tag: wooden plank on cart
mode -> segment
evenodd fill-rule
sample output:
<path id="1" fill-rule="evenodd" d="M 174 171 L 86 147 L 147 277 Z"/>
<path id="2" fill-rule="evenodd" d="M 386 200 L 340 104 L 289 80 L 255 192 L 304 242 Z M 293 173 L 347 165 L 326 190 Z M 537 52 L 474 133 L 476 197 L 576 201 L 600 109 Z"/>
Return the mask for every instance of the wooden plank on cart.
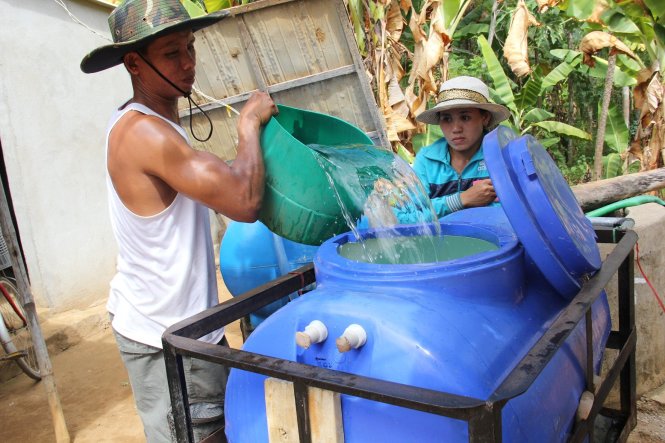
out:
<path id="1" fill-rule="evenodd" d="M 310 426 L 312 434 L 312 441 L 319 443 L 343 443 L 344 439 L 341 404 L 340 393 L 331 391 L 310 387 L 308 391 Z"/>
<path id="2" fill-rule="evenodd" d="M 265 396 L 269 443 L 300 443 L 298 428 L 294 387 L 292 382 L 274 378 L 268 378 L 265 382 Z M 309 387 L 308 392 L 308 408 L 309 422 L 312 442 L 321 443 L 344 443 L 340 393 Z"/>
<path id="3" fill-rule="evenodd" d="M 265 396 L 269 443 L 300 443 L 297 420 L 293 383 L 284 380 L 273 378 L 269 378 L 265 380 Z"/>

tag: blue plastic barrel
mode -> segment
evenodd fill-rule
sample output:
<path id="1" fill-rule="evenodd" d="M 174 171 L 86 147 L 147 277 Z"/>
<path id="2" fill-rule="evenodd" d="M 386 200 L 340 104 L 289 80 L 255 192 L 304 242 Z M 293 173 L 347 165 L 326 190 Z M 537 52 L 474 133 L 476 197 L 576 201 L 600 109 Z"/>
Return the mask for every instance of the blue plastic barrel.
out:
<path id="1" fill-rule="evenodd" d="M 541 335 L 567 303 L 556 291 L 529 284 L 525 273 L 524 252 L 515 235 L 500 227 L 476 226 L 458 215 L 458 222 L 441 223 L 443 235 L 482 238 L 497 245 L 498 249 L 446 262 L 405 265 L 377 265 L 351 261 L 338 254 L 339 248 L 355 238 L 350 234 L 343 234 L 323 244 L 316 257 L 317 289 L 275 313 L 256 329 L 244 345 L 244 350 L 307 364 L 460 395 L 486 399 Z M 584 323 L 568 337 L 562 352 L 557 353 L 527 393 L 509 402 L 503 410 L 504 440 L 511 442 L 533 442 L 564 441 L 571 430 L 579 399 L 585 387 L 584 372 L 585 352 Z M 468 437 L 466 422 L 342 395 L 342 410 L 345 442 L 467 442 Z M 268 441 L 265 406 L 264 376 L 244 371 L 232 370 L 226 394 L 227 437 L 231 443 Z M 610 328 L 608 303 L 604 296 L 593 306 L 594 354 L 598 367 Z M 307 349 L 296 346 L 293 338 L 314 319 L 327 325 L 328 339 Z M 350 324 L 360 324 L 367 333 L 367 343 L 360 348 L 341 354 L 334 343 Z M 484 219 L 501 218 L 494 213 L 499 208 L 483 208 L 473 213 L 489 214 Z M 408 228 L 401 228 L 404 235 L 412 234 Z"/>
<path id="2" fill-rule="evenodd" d="M 575 295 L 583 280 L 600 268 L 600 257 L 591 226 L 572 196 L 572 192 L 545 151 L 533 138 L 504 137 L 499 129 L 485 139 L 485 159 L 503 208 L 490 207 L 461 211 L 440 220 L 443 244 L 454 244 L 463 249 L 436 261 L 408 264 L 374 264 L 347 254 L 356 238 L 349 232 L 326 241 L 317 252 L 315 261 L 317 288 L 272 315 L 257 328 L 243 346 L 243 350 L 315 366 L 483 400 L 488 399 Z M 503 439 L 508 442 L 562 442 L 568 440 L 585 383 L 586 348 L 584 320 L 573 331 L 527 391 L 507 402 L 502 413 Z M 344 442 L 468 442 L 468 425 L 463 421 L 343 395 L 341 399 Z M 266 376 L 235 369 L 230 374 L 226 395 L 226 432 L 230 443 L 268 442 L 264 383 Z M 604 292 L 592 307 L 593 359 L 595 370 L 599 369 L 610 328 L 609 306 Z M 351 324 L 360 325 L 367 336 L 363 346 L 341 353 L 335 342 Z M 327 327 L 327 338 L 306 348 L 298 345 L 295 336 L 316 319 Z M 397 229 L 402 237 L 419 235 L 415 227 L 404 226 Z M 365 237 L 381 237 L 387 231 L 367 231 Z M 485 242 L 489 247 L 479 250 L 477 242 Z M 464 254 L 464 244 L 475 245 Z"/>
<path id="3" fill-rule="evenodd" d="M 237 296 L 277 278 L 312 261 L 319 246 L 304 245 L 285 239 L 273 233 L 262 222 L 246 223 L 232 221 L 228 225 L 221 243 L 219 260 L 221 273 L 224 283 L 232 296 Z M 275 311 L 288 303 L 290 297 L 285 297 L 264 307 L 250 315 L 250 324 L 254 328 Z"/>

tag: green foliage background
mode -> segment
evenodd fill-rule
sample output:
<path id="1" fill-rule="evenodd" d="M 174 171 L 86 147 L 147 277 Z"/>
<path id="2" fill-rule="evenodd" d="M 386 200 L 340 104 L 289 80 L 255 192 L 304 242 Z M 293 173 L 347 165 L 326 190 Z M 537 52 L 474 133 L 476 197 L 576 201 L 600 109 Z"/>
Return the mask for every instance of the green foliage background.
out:
<path id="1" fill-rule="evenodd" d="M 518 0 L 504 0 L 494 4 L 496 0 L 476 0 L 467 8 L 452 37 L 452 44 L 448 47 L 447 76 L 469 75 L 481 78 L 492 88 L 498 71 L 508 81 L 492 95 L 500 104 L 507 90 L 514 103 L 505 103 L 514 113 L 509 125 L 519 132 L 527 132 L 538 138 L 555 160 L 571 185 L 590 180 L 594 154 L 594 145 L 607 68 L 608 50 L 598 52 L 594 68 L 582 64 L 578 44 L 589 31 L 602 30 L 618 37 L 645 60 L 635 60 L 619 55 L 612 94 L 604 152 L 605 177 L 637 170 L 641 165 L 624 161 L 625 153 L 638 125 L 638 114 L 632 110 L 627 126 L 620 111 L 623 100 L 621 86 L 635 86 L 638 71 L 654 61 L 665 63 L 665 0 L 644 0 L 643 7 L 630 0 L 606 0 L 610 8 L 601 16 L 604 23 L 585 22 L 599 0 L 565 0 L 543 12 L 537 12 L 539 6 L 535 0 L 526 0 L 527 7 L 542 25 L 528 28 L 529 62 L 533 71 L 530 75 L 520 78 L 514 75 L 503 56 L 503 47 Z M 376 35 L 377 25 L 384 17 L 391 0 L 345 0 L 359 50 L 370 66 L 373 55 L 367 50 Z M 412 8 L 402 8 L 404 28 L 398 43 L 407 49 L 400 60 L 406 73 L 399 84 L 405 89 L 412 69 L 410 54 L 415 52 L 414 38 L 408 25 L 414 9 L 419 11 L 430 3 L 423 0 L 411 0 Z M 500 66 L 488 66 L 487 52 L 483 56 L 480 41 L 489 34 L 493 6 L 497 6 L 495 29 L 490 50 Z M 427 128 L 425 133 L 408 134 L 411 140 L 406 146 L 413 152 L 439 136 L 435 128 Z M 251 0 L 188 0 L 202 2 L 210 11 L 212 4 L 222 8 L 251 2 Z M 462 8 L 463 0 L 444 0 L 442 4 L 445 20 L 455 16 L 456 8 Z M 395 150 L 406 158 L 411 154 L 399 143 Z M 433 71 L 439 81 L 442 71 Z M 425 24 L 425 34 L 429 31 L 430 22 Z"/>

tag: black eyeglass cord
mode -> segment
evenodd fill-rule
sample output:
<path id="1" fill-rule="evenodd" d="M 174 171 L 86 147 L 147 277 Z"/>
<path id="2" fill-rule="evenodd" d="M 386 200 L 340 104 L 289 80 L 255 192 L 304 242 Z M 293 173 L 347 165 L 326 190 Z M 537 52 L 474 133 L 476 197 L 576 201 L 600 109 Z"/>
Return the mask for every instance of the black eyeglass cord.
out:
<path id="1" fill-rule="evenodd" d="M 143 60 L 150 67 L 164 80 L 183 95 L 183 97 L 187 98 L 189 103 L 189 127 L 192 135 L 198 142 L 205 142 L 209 140 L 213 132 L 213 125 L 211 120 L 207 113 L 191 98 L 191 92 L 186 92 L 177 86 L 158 70 L 152 63 L 148 61 L 140 51 L 136 52 Z M 206 118 L 209 124 L 209 131 L 207 137 L 203 139 L 198 138 L 193 129 L 192 116 L 193 111 L 192 102 Z"/>

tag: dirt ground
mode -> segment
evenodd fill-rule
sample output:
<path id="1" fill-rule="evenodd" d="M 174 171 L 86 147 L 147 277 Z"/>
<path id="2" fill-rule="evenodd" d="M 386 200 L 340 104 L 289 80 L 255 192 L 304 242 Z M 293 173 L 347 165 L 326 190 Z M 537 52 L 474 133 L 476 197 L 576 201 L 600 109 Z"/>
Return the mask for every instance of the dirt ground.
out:
<path id="1" fill-rule="evenodd" d="M 46 317 L 42 327 L 48 342 L 58 390 L 72 442 L 120 442 L 125 443 L 144 442 L 141 423 L 135 411 L 131 390 L 106 317 L 103 303 L 81 311 L 74 311 Z M 34 382 L 22 374 L 0 384 L 0 443 L 29 443 L 54 442 L 55 438 L 43 384 Z M 644 443 L 665 442 L 665 388 L 639 400 L 638 425 L 629 438 L 630 443 Z M 237 325 L 231 325 L 229 339 L 232 347 L 239 347 L 241 340 Z"/>
<path id="2" fill-rule="evenodd" d="M 69 311 L 53 315 L 40 312 L 40 323 L 46 340 L 60 398 L 71 441 L 78 443 L 134 443 L 145 442 L 142 426 L 136 411 L 129 382 L 112 334 L 104 301 L 85 309 Z M 0 443 L 39 443 L 56 442 L 48 406 L 46 392 L 42 383 L 35 382 L 15 369 L 0 366 L 0 373 L 11 370 L 16 376 L 0 383 Z M 232 347 L 241 347 L 242 341 L 238 325 L 234 324 L 227 327 L 227 337 Z M 220 300 L 224 300 L 231 296 L 220 283 Z"/>

